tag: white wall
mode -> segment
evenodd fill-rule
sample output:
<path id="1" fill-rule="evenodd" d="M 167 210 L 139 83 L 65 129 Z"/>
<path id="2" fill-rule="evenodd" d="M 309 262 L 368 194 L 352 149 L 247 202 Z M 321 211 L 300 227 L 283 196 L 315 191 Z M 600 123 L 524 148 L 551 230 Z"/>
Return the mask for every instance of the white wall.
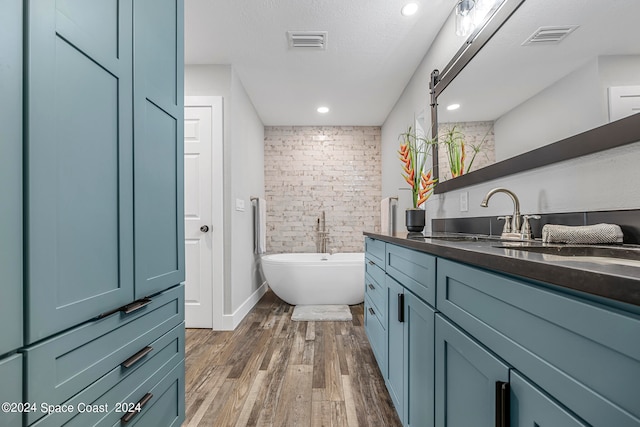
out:
<path id="1" fill-rule="evenodd" d="M 495 197 L 488 208 L 480 208 L 480 203 L 485 194 L 493 187 L 504 186 L 514 191 L 520 199 L 522 213 L 545 213 L 640 208 L 640 186 L 636 184 L 637 165 L 640 160 L 640 142 L 634 144 L 498 179 L 482 184 L 434 196 L 426 203 L 427 217 L 427 232 L 431 229 L 429 219 L 503 215 L 513 210 L 509 198 Z M 444 26 L 383 125 L 382 130 L 382 197 L 400 194 L 399 212 L 403 212 L 411 203 L 404 183 L 400 175 L 400 167 L 397 159 L 398 135 L 412 123 L 414 116 L 428 105 L 430 72 L 434 69 L 442 69 L 456 52 L 460 44 L 454 33 L 453 24 L 451 17 Z M 459 206 L 460 194 L 468 191 L 469 212 L 460 212 Z M 396 229 L 405 231 L 404 216 L 399 215 Z"/>
<path id="2" fill-rule="evenodd" d="M 228 65 L 185 65 L 185 96 L 223 96 L 224 131 L 223 156 L 224 171 L 223 200 L 216 202 L 224 204 L 224 313 L 226 327 L 233 328 L 240 321 L 261 295 L 264 289 L 260 275 L 256 272 L 256 264 L 253 253 L 253 224 L 250 196 L 264 196 L 264 174 L 263 155 L 264 127 L 233 67 Z M 239 211 L 235 209 L 236 199 L 244 201 L 245 211 Z"/>
<path id="3" fill-rule="evenodd" d="M 606 101 L 601 94 L 598 61 L 596 57 L 585 65 L 574 71 L 502 116 L 495 122 L 494 129 L 495 137 L 496 161 L 507 159 L 607 123 Z"/>
<path id="4" fill-rule="evenodd" d="M 250 197 L 264 197 L 264 126 L 235 71 L 232 73 L 231 90 L 231 117 L 230 142 L 231 160 L 229 169 L 231 174 L 230 187 L 230 203 L 225 203 L 231 218 L 231 230 L 229 242 L 231 246 L 231 313 L 240 312 L 242 318 L 257 301 L 265 290 L 260 287 L 264 284 L 259 272 L 257 259 L 254 255 L 253 238 L 253 220 Z M 235 207 L 236 200 L 243 200 L 245 207 L 245 211 L 237 211 Z"/>
<path id="5" fill-rule="evenodd" d="M 430 135 L 430 102 L 429 85 L 431 72 L 435 69 L 443 69 L 464 40 L 455 35 L 455 15 L 451 14 L 432 45 L 384 123 L 381 130 L 382 140 L 382 197 L 399 196 L 398 215 L 396 219 L 396 229 L 400 231 L 405 230 L 404 210 L 412 206 L 411 193 L 405 181 L 401 176 L 401 169 L 397 151 L 399 147 L 398 135 L 407 130 L 408 126 L 413 126 L 415 118 L 424 113 L 427 131 Z M 439 196 L 434 195 L 425 203 L 428 213 L 426 229 L 430 229 L 430 219 L 433 215 L 430 211 L 432 205 Z"/>

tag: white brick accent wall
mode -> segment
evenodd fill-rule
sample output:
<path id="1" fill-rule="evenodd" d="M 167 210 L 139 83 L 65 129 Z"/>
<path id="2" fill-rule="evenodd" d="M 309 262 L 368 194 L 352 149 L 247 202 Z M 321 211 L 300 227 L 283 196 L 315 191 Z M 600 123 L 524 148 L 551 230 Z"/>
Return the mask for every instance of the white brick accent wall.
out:
<path id="1" fill-rule="evenodd" d="M 324 210 L 328 235 L 327 250 L 334 249 L 340 252 L 362 252 L 364 239 L 362 231 L 380 231 L 381 169 L 381 127 L 316 127 L 266 126 L 265 131 L 264 163 L 265 170 L 265 195 L 267 203 L 267 253 L 319 252 L 318 220 Z"/>

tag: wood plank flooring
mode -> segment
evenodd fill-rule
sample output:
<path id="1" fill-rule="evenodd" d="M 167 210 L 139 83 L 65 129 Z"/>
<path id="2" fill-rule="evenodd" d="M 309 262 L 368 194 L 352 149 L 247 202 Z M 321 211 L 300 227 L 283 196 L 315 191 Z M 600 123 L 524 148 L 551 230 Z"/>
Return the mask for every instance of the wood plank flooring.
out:
<path id="1" fill-rule="evenodd" d="M 390 427 L 401 426 L 364 332 L 362 304 L 351 308 L 353 316 L 352 322 L 294 322 L 290 320 L 293 307 L 283 302 L 269 290 L 234 331 L 216 332 L 209 330 L 188 329 L 186 340 L 186 419 L 184 426 L 242 427 L 246 426 L 345 427 Z"/>

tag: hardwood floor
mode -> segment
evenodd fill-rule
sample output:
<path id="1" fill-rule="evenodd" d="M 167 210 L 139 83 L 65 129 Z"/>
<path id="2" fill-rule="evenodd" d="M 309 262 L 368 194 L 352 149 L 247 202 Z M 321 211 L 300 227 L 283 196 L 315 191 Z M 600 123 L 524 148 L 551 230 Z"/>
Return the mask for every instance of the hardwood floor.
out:
<path id="1" fill-rule="evenodd" d="M 363 305 L 352 306 L 353 321 L 349 322 L 291 322 L 293 307 L 283 302 L 271 292 L 267 292 L 234 332 L 188 329 L 186 340 L 186 420 L 183 426 L 271 426 L 275 427 L 294 426 L 353 426 L 388 427 L 401 426 L 363 329 Z"/>

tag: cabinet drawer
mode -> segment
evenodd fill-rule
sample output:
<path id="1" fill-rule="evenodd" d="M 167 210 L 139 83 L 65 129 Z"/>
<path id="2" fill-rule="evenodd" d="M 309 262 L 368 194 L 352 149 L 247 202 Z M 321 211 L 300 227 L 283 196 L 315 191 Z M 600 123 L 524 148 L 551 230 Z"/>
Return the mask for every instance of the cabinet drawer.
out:
<path id="1" fill-rule="evenodd" d="M 535 284 L 453 262 L 438 259 L 438 309 L 468 332 L 486 345 L 539 386 L 591 425 L 639 426 L 640 422 L 640 406 L 637 401 L 640 394 L 640 329 L 640 316 L 576 298 Z"/>
<path id="2" fill-rule="evenodd" d="M 128 375 L 127 369 L 120 369 L 120 365 L 179 324 L 184 321 L 184 286 L 180 285 L 153 297 L 150 303 L 141 309 L 129 314 L 119 312 L 100 320 L 93 321 L 46 341 L 28 348 L 25 353 L 25 365 L 28 372 L 25 397 L 28 401 L 43 402 L 56 404 L 64 402 L 115 368 L 117 367 L 122 378 Z M 30 414 L 29 421 L 33 421 L 42 414 Z"/>
<path id="3" fill-rule="evenodd" d="M 156 426 L 179 427 L 185 419 L 184 397 L 185 391 L 185 368 L 183 360 L 174 370 L 167 375 L 149 391 L 152 396 L 145 408 L 130 421 L 127 425 L 134 426 Z M 115 427 L 122 427 L 122 420 L 112 425 Z"/>
<path id="4" fill-rule="evenodd" d="M 384 283 L 385 272 L 384 269 L 384 263 L 381 263 L 374 258 L 370 257 L 368 254 L 365 258 L 365 273 L 369 274 L 373 279 L 380 283 Z"/>
<path id="5" fill-rule="evenodd" d="M 387 294 L 384 275 L 381 281 L 376 280 L 366 273 L 365 278 L 365 293 L 373 304 L 377 313 L 378 313 L 381 323 L 386 324 L 385 320 L 387 315 Z"/>
<path id="6" fill-rule="evenodd" d="M 394 245 L 386 244 L 386 273 L 390 275 L 406 288 L 428 303 L 434 306 L 436 297 L 436 262 L 434 256 L 421 252 L 408 249 Z"/>
<path id="7" fill-rule="evenodd" d="M 366 256 L 370 258 L 380 266 L 384 266 L 385 260 L 385 248 L 386 244 L 385 242 L 367 237 L 365 240 L 365 250 Z"/>
<path id="8" fill-rule="evenodd" d="M 54 413 L 44 417 L 35 423 L 33 427 L 54 427 L 62 425 L 69 426 L 73 425 L 86 426 L 102 423 L 102 418 L 113 412 L 117 415 L 111 415 L 111 417 L 117 417 L 118 403 L 131 401 L 123 399 L 138 385 L 144 383 L 152 376 L 158 378 L 156 373 L 160 371 L 164 373 L 184 359 L 184 344 L 185 334 L 184 323 L 182 323 L 149 345 L 154 349 L 137 363 L 128 368 L 117 367 L 81 392 L 63 404 L 74 409 L 68 413 Z M 96 407 L 100 409 L 92 412 L 83 411 L 85 407 Z M 126 370 L 131 370 L 123 380 L 122 373 Z"/>
<path id="9" fill-rule="evenodd" d="M 0 360 L 0 403 L 8 402 L 9 403 L 19 403 L 23 401 L 22 396 L 22 355 L 17 354 Z M 0 425 L 10 427 L 17 426 L 21 426 L 22 417 L 22 413 L 15 408 L 16 412 L 10 412 L 0 411 Z"/>
<path id="10" fill-rule="evenodd" d="M 365 298 L 364 307 L 365 311 L 364 315 L 365 321 L 365 329 L 375 356 L 382 372 L 386 372 L 387 358 L 387 336 L 386 329 L 381 322 L 376 313 L 376 309 L 371 303 L 367 296 Z"/>

